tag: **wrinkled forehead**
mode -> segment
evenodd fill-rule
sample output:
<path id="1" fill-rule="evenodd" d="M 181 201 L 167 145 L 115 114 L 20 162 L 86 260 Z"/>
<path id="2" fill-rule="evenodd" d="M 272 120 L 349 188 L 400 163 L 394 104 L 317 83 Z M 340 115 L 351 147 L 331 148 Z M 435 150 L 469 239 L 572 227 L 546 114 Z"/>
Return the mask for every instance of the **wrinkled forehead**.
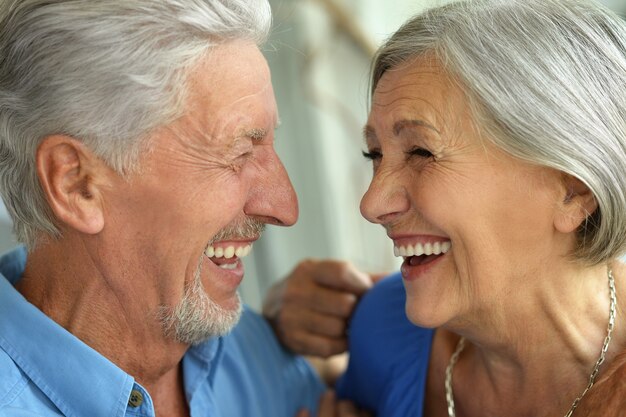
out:
<path id="1" fill-rule="evenodd" d="M 398 120 L 403 119 L 411 120 L 417 118 L 428 123 L 439 131 L 444 132 L 449 125 L 456 122 L 459 117 L 467 118 L 468 114 L 467 100 L 458 84 L 443 67 L 438 60 L 430 56 L 422 56 L 407 61 L 387 70 L 380 79 L 373 94 L 368 125 L 374 127 L 392 129 Z"/>
<path id="2" fill-rule="evenodd" d="M 278 121 L 276 105 L 269 69 L 266 60 L 253 42 L 238 41 L 218 46 L 198 62 L 189 74 L 186 105 L 187 115 L 199 118 L 211 124 L 240 124 L 252 127 L 275 128 Z"/>
<path id="3" fill-rule="evenodd" d="M 372 98 L 372 111 L 376 106 L 385 107 L 400 99 L 413 97 L 417 99 L 428 97 L 433 99 L 442 100 L 458 93 L 456 84 L 441 63 L 429 54 L 424 56 L 414 57 L 408 60 L 388 69 L 382 76 L 378 82 Z"/>

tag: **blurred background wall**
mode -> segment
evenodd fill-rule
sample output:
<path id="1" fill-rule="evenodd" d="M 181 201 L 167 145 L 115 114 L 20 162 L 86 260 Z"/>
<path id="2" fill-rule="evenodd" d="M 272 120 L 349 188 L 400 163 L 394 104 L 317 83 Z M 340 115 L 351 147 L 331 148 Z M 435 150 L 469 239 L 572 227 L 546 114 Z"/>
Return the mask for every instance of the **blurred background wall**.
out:
<path id="1" fill-rule="evenodd" d="M 16 244 L 14 240 L 13 236 L 11 232 L 11 222 L 7 212 L 1 200 L 0 201 L 0 253 L 5 251 L 12 247 Z"/>
<path id="2" fill-rule="evenodd" d="M 277 133 L 277 149 L 287 168 L 299 196 L 300 206 L 300 221 L 292 228 L 269 228 L 246 261 L 247 274 L 241 291 L 244 300 L 255 308 L 259 308 L 262 296 L 269 285 L 289 272 L 302 258 L 339 258 L 349 260 L 364 270 L 374 272 L 391 271 L 399 266 L 392 254 L 392 247 L 381 228 L 367 223 L 359 214 L 359 201 L 371 177 L 371 166 L 360 156 L 363 146 L 361 130 L 366 120 L 367 88 L 369 63 L 375 48 L 410 16 L 425 8 L 446 2 L 438 0 L 270 0 L 274 13 L 274 27 L 273 34 L 264 51 L 270 65 L 282 124 Z M 0 252 L 15 246 L 9 219 L 4 207 L 0 203 Z M 626 0 L 604 0 L 605 4 L 626 15 Z"/>

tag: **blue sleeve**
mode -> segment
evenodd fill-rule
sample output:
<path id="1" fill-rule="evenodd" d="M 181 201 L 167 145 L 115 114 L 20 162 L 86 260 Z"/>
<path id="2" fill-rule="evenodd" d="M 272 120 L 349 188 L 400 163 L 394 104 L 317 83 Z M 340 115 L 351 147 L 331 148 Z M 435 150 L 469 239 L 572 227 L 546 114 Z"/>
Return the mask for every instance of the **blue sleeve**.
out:
<path id="1" fill-rule="evenodd" d="M 294 417 L 301 408 L 309 409 L 312 415 L 316 415 L 318 400 L 326 388 L 316 373 L 304 358 L 290 353 L 280 345 L 268 323 L 259 315 L 246 308 L 239 323 L 230 335 L 225 338 L 224 353 L 219 366 L 214 385 L 217 396 L 218 408 L 222 417 L 246 417 L 250 416 L 269 417 Z"/>
<path id="2" fill-rule="evenodd" d="M 349 339 L 350 359 L 347 371 L 338 382 L 336 387 L 339 397 L 350 399 L 358 405 L 376 413 L 377 417 L 401 417 L 422 415 L 424 395 L 433 330 L 420 328 L 410 323 L 405 313 L 406 296 L 400 274 L 395 274 L 381 281 L 363 297 L 354 314 L 349 329 Z"/>
<path id="3" fill-rule="evenodd" d="M 27 256 L 27 249 L 22 245 L 5 253 L 0 256 L 0 270 L 5 277 L 13 284 L 14 284 L 20 279 L 25 268 Z"/>

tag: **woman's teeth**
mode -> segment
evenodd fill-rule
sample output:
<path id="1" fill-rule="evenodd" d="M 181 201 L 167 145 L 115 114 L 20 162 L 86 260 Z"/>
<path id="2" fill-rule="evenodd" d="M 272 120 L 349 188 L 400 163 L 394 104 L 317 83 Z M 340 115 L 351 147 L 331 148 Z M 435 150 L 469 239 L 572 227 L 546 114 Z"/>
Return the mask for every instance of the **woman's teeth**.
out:
<path id="1" fill-rule="evenodd" d="M 394 246 L 394 255 L 404 257 L 416 256 L 429 255 L 438 255 L 447 253 L 451 247 L 451 241 L 443 242 L 428 243 L 424 244 L 418 243 L 414 246 L 410 245 L 397 247 L 398 246 Z"/>
<path id="2" fill-rule="evenodd" d="M 205 251 L 205 255 L 210 258 L 221 258 L 230 259 L 235 256 L 239 258 L 243 258 L 249 254 L 252 248 L 252 244 L 247 244 L 247 245 L 236 247 L 235 246 L 221 247 L 208 246 Z"/>

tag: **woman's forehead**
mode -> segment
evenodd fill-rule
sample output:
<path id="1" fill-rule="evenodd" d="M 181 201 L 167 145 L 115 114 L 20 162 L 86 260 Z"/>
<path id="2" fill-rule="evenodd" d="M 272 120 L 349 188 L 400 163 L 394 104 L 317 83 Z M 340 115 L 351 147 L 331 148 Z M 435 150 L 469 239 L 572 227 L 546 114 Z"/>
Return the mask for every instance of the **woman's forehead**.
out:
<path id="1" fill-rule="evenodd" d="M 446 126 L 454 119 L 456 125 L 460 117 L 466 118 L 469 113 L 465 96 L 459 86 L 448 74 L 437 60 L 429 57 L 421 57 L 399 65 L 387 71 L 381 78 L 374 92 L 368 126 L 373 127 L 383 123 L 386 129 L 395 129 L 399 122 L 403 120 L 420 120 L 433 126 L 435 130 L 444 131 Z"/>

